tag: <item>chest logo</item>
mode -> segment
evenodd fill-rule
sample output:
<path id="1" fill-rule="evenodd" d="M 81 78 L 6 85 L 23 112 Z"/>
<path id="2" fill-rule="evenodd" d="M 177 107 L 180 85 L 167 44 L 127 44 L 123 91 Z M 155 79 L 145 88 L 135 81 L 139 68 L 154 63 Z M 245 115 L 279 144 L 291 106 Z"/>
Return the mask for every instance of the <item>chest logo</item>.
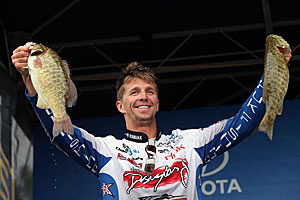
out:
<path id="1" fill-rule="evenodd" d="M 128 194 L 134 189 L 141 188 L 153 188 L 154 193 L 155 192 L 157 191 L 159 187 L 164 186 L 175 183 L 176 182 L 181 182 L 184 187 L 186 188 L 187 186 L 189 171 L 188 163 L 186 159 L 178 159 L 178 160 L 174 162 L 174 163 L 170 168 L 167 164 L 166 166 L 155 169 L 153 173 L 151 175 L 143 172 L 135 171 L 125 171 L 123 175 L 123 180 L 128 183 L 128 187 L 126 191 L 127 195 Z"/>

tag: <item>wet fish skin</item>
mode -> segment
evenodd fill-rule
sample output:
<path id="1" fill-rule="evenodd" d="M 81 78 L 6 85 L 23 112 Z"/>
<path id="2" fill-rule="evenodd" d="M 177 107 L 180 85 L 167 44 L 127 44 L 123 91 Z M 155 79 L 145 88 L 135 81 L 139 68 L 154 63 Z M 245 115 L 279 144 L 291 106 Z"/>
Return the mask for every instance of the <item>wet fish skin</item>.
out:
<path id="1" fill-rule="evenodd" d="M 266 132 L 269 139 L 272 140 L 273 136 L 273 128 L 274 124 L 277 114 L 280 115 L 282 114 L 284 98 L 287 92 L 289 80 L 289 71 L 287 62 L 284 57 L 283 53 L 290 53 L 290 45 L 281 37 L 277 35 L 272 35 L 267 36 L 266 41 L 265 57 L 264 68 L 264 72 L 263 95 L 263 100 L 266 105 L 266 111 L 264 116 L 258 128 L 258 130 L 262 132 Z"/>
<path id="2" fill-rule="evenodd" d="M 32 82 L 38 94 L 37 108 L 46 109 L 51 108 L 54 118 L 53 133 L 54 137 L 63 131 L 67 133 L 73 134 L 74 132 L 72 123 L 66 111 L 66 104 L 69 99 L 68 105 L 71 106 L 75 104 L 77 97 L 77 92 L 74 83 L 70 80 L 68 68 L 64 63 L 55 51 L 41 44 L 30 43 L 30 44 L 27 43 L 31 51 L 28 60 L 28 67 Z"/>

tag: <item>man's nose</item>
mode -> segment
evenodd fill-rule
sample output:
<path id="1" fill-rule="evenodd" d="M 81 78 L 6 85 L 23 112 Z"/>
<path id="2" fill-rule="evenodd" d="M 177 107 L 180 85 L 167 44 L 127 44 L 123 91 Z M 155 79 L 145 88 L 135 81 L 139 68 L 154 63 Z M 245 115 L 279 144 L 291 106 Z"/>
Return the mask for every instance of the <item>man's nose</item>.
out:
<path id="1" fill-rule="evenodd" d="M 140 100 L 147 100 L 148 99 L 147 92 L 146 91 L 142 91 L 142 93 L 141 91 L 139 96 Z"/>

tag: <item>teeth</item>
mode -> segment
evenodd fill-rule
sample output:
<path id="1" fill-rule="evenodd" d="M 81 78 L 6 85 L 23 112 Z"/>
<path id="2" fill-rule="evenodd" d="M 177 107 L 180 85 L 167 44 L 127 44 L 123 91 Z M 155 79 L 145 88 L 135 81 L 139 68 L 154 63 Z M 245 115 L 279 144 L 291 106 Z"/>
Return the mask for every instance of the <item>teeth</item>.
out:
<path id="1" fill-rule="evenodd" d="M 137 108 L 148 108 L 150 106 L 140 106 Z"/>

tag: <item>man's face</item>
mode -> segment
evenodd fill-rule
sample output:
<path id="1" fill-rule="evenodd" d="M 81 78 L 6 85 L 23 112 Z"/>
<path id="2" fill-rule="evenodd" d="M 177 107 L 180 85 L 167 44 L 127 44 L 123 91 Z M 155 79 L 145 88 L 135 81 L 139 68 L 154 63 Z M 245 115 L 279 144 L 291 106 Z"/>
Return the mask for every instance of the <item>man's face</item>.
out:
<path id="1" fill-rule="evenodd" d="M 124 91 L 123 98 L 116 103 L 117 107 L 120 112 L 124 114 L 125 119 L 126 123 L 132 123 L 136 125 L 146 125 L 152 123 L 155 119 L 155 115 L 159 108 L 159 102 L 156 89 L 155 84 L 151 82 L 147 82 L 139 78 L 134 78 L 124 85 Z"/>

